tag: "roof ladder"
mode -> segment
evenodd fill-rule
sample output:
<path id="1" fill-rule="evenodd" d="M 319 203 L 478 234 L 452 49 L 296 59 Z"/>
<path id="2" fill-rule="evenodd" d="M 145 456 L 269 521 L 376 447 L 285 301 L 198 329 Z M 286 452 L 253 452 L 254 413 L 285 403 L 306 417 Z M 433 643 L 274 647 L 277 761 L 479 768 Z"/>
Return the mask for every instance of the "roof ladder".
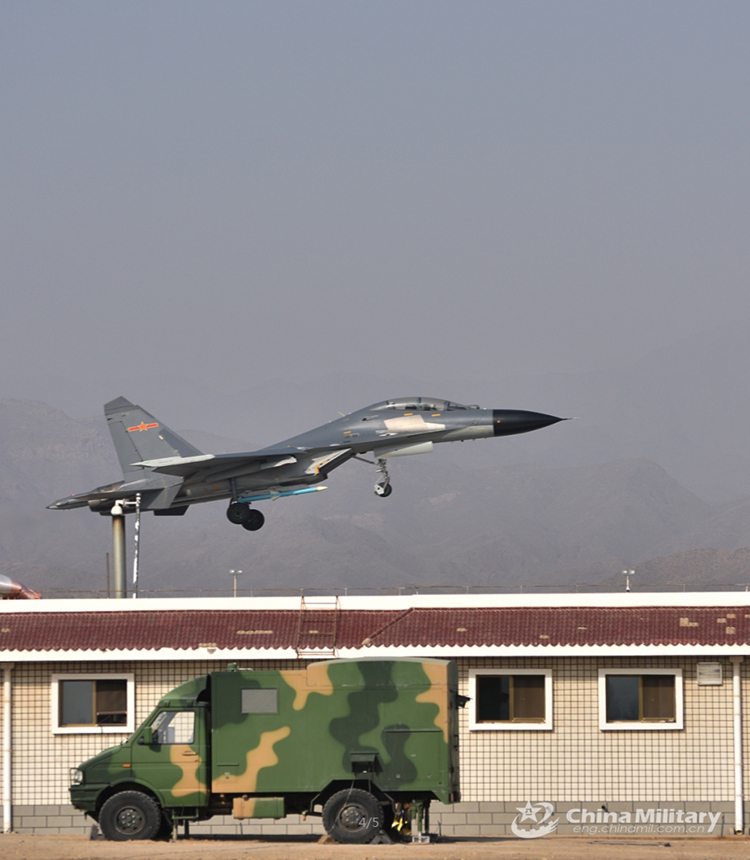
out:
<path id="1" fill-rule="evenodd" d="M 338 596 L 307 597 L 303 595 L 301 598 L 296 645 L 297 658 L 316 659 L 328 659 L 336 657 L 336 642 L 339 618 L 341 608 Z"/>

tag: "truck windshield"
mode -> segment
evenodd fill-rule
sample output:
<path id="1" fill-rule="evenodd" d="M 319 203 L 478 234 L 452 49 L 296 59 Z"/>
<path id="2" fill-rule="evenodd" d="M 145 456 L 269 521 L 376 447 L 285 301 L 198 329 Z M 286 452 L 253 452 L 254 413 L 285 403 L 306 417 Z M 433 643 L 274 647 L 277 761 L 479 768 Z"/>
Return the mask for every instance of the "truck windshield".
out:
<path id="1" fill-rule="evenodd" d="M 165 711 L 158 715 L 152 724 L 153 734 L 153 743 L 158 744 L 194 744 L 195 728 L 195 713 L 191 711 Z"/>

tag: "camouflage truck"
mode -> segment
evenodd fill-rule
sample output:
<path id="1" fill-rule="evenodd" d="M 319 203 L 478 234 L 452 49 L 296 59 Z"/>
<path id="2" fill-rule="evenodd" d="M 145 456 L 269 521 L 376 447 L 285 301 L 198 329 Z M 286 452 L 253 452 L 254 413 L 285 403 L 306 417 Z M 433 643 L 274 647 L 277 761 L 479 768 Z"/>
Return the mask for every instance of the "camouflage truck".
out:
<path id="1" fill-rule="evenodd" d="M 336 660 L 313 663 L 303 670 L 255 671 L 233 667 L 196 678 L 167 693 L 145 721 L 124 744 L 106 750 L 72 771 L 70 792 L 73 805 L 93 817 L 108 840 L 150 839 L 177 832 L 177 825 L 231 814 L 235 819 L 282 818 L 288 814 L 321 815 L 326 832 L 339 842 L 358 843 L 413 833 L 412 839 L 425 839 L 431 798 L 447 803 L 459 800 L 458 731 L 457 709 L 460 704 L 455 663 L 437 660 L 402 659 L 396 660 Z"/>

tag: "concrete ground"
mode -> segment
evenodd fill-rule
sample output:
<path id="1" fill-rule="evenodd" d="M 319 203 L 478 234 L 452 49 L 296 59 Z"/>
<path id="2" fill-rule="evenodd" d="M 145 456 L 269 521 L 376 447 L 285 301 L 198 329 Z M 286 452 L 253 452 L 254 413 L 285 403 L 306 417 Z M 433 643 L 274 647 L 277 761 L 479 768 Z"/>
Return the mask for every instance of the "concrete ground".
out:
<path id="1" fill-rule="evenodd" d="M 750 856 L 750 838 L 742 837 L 667 840 L 569 837 L 545 837 L 533 840 L 502 838 L 471 839 L 445 838 L 436 844 L 346 846 L 335 844 L 320 844 L 315 837 L 205 837 L 181 838 L 176 842 L 135 842 L 115 843 L 78 836 L 11 834 L 0 835 L 0 857 L 4 860 L 141 860 L 281 860 L 421 860 L 748 860 Z"/>

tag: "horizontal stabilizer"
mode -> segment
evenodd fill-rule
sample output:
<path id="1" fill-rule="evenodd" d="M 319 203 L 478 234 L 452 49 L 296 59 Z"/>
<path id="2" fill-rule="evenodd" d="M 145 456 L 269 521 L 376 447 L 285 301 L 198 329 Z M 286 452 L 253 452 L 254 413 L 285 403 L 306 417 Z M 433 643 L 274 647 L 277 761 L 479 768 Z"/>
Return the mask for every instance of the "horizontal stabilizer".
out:
<path id="1" fill-rule="evenodd" d="M 47 506 L 47 509 L 54 510 L 63 510 L 84 507 L 88 507 L 88 499 L 71 496 L 58 500 Z"/>

